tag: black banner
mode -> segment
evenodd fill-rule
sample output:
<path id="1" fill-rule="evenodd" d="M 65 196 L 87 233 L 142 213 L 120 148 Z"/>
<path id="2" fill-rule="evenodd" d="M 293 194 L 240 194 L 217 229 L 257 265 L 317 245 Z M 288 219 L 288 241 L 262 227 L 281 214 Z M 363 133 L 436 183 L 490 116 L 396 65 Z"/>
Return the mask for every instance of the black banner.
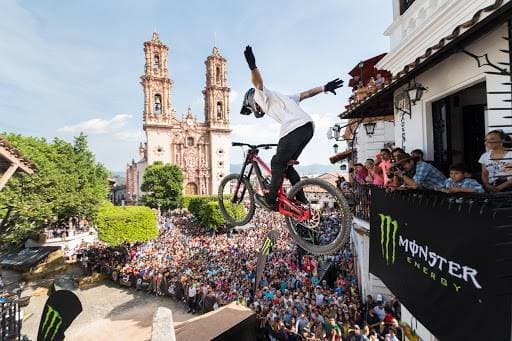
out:
<path id="1" fill-rule="evenodd" d="M 413 194 L 400 192 L 388 193 L 380 189 L 373 189 L 372 196 L 370 242 L 370 272 L 379 277 L 399 300 L 410 310 L 412 314 L 440 340 L 508 340 L 510 333 L 510 301 L 508 297 L 498 295 L 497 274 L 494 227 L 500 224 L 491 210 L 484 206 L 461 202 L 456 199 L 449 199 L 441 193 L 421 194 Z"/>

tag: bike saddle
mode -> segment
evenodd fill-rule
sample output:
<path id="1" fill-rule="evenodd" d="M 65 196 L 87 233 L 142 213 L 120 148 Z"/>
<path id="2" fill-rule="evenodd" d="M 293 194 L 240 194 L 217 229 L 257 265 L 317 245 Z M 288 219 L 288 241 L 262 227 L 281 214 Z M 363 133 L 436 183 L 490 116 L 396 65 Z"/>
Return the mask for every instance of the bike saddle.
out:
<path id="1" fill-rule="evenodd" d="M 287 163 L 288 166 L 298 165 L 300 162 L 296 160 L 289 160 Z"/>

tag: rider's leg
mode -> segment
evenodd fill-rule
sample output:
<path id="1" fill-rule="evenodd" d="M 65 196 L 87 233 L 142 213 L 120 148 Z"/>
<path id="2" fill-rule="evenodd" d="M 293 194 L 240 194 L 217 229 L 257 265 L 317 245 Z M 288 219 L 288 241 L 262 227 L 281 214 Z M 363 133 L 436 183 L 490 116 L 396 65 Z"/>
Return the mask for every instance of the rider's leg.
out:
<path id="1" fill-rule="evenodd" d="M 313 133 L 313 126 L 311 122 L 294 130 L 279 140 L 276 153 L 272 159 L 271 166 L 272 179 L 267 197 L 267 200 L 270 205 L 275 206 L 279 189 L 284 177 L 284 175 L 288 167 L 288 162 L 299 156 L 302 151 L 312 137 Z"/>
<path id="2" fill-rule="evenodd" d="M 288 166 L 287 170 L 286 171 L 286 176 L 289 180 L 292 186 L 299 182 L 301 178 L 293 166 Z M 302 189 L 297 193 L 295 198 L 299 201 L 303 203 L 308 204 L 308 201 Z"/>
<path id="3" fill-rule="evenodd" d="M 304 132 L 304 138 L 301 145 L 299 146 L 297 150 L 292 156 L 292 160 L 298 160 L 299 157 L 303 150 L 309 142 L 313 136 L 314 131 L 312 126 Z M 286 171 L 286 175 L 293 187 L 296 183 L 300 181 L 300 176 L 297 172 L 293 166 L 289 166 Z M 308 205 L 308 201 L 302 189 L 296 194 L 296 199 Z"/>

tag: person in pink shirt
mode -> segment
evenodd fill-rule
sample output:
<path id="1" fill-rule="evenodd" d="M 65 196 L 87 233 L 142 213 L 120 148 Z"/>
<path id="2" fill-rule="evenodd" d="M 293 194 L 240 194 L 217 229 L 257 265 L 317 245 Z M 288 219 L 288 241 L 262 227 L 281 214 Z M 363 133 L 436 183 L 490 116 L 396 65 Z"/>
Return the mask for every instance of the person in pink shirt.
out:
<path id="1" fill-rule="evenodd" d="M 382 173 L 384 180 L 384 185 L 387 185 L 391 179 L 388 176 L 388 172 L 391 167 L 392 163 L 390 150 L 386 149 L 382 149 L 380 153 L 380 158 L 383 160 L 379 163 L 379 167 L 382 169 Z"/>
<path id="2" fill-rule="evenodd" d="M 365 163 L 365 166 L 368 171 L 367 183 L 370 183 L 377 186 L 384 186 L 384 178 L 382 170 L 379 166 L 380 163 L 376 165 L 373 159 L 367 159 Z"/>

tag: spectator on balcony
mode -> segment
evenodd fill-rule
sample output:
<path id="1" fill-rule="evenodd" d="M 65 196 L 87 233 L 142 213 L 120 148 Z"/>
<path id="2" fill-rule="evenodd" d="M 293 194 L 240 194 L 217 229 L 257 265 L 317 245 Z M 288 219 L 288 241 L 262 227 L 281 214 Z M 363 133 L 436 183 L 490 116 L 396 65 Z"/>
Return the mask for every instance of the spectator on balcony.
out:
<path id="1" fill-rule="evenodd" d="M 368 175 L 368 171 L 363 164 L 359 163 L 355 165 L 355 178 L 356 182 L 360 184 L 364 184 L 366 183 L 366 179 Z"/>
<path id="2" fill-rule="evenodd" d="M 402 154 L 397 157 L 395 165 L 397 166 L 393 174 L 401 181 L 405 187 L 416 189 L 416 188 L 435 189 L 439 189 L 444 187 L 446 181 L 446 177 L 440 171 L 430 164 L 423 161 L 416 162 L 409 154 Z"/>
<path id="3" fill-rule="evenodd" d="M 392 156 L 392 160 L 396 161 L 399 155 L 404 154 L 405 154 L 405 152 L 402 148 L 396 147 L 391 152 Z"/>
<path id="4" fill-rule="evenodd" d="M 391 179 L 388 177 L 388 173 L 390 169 L 392 164 L 390 151 L 387 149 L 381 149 L 381 153 L 377 155 L 378 162 L 379 166 L 382 170 L 382 172 L 384 179 L 384 184 L 387 185 Z"/>
<path id="5" fill-rule="evenodd" d="M 450 167 L 450 177 L 446 180 L 444 188 L 446 190 L 450 193 L 465 193 L 484 192 L 482 186 L 475 180 L 467 176 L 468 172 L 469 174 L 468 167 L 464 164 L 455 164 Z"/>
<path id="6" fill-rule="evenodd" d="M 385 80 L 379 72 L 377 75 L 376 81 L 375 79 L 375 84 L 378 89 L 382 88 L 384 86 Z"/>
<path id="7" fill-rule="evenodd" d="M 339 190 L 343 192 L 349 191 L 350 189 L 350 183 L 342 176 L 338 176 L 338 178 L 336 181 L 336 185 Z"/>
<path id="8" fill-rule="evenodd" d="M 384 184 L 384 179 L 383 175 L 382 170 L 378 165 L 376 165 L 373 159 L 367 159 L 365 163 L 365 166 L 368 171 L 368 175 L 366 179 L 366 182 L 377 186 L 383 186 Z"/>
<path id="9" fill-rule="evenodd" d="M 482 166 L 482 180 L 484 188 L 489 192 L 505 192 L 512 191 L 512 180 L 510 177 L 512 155 L 512 151 L 507 151 L 504 145 L 507 141 L 508 136 L 502 130 L 495 130 L 488 133 L 485 138 L 485 144 L 487 151 L 480 157 L 479 162 Z"/>
<path id="10" fill-rule="evenodd" d="M 424 154 L 422 150 L 420 149 L 413 149 L 415 150 L 411 151 L 411 157 L 416 160 L 416 162 L 420 161 L 424 161 Z"/>

